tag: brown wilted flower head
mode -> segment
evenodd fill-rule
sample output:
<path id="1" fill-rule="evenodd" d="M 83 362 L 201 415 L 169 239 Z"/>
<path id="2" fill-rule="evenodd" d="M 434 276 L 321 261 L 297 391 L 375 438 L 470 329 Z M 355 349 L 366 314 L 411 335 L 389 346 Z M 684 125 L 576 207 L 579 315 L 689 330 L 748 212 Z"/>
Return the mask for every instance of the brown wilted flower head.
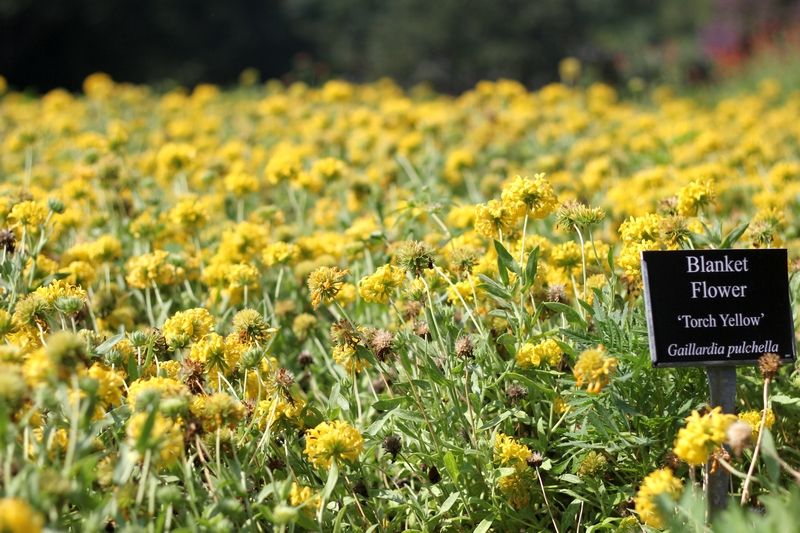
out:
<path id="1" fill-rule="evenodd" d="M 474 347 L 472 342 L 470 338 L 465 336 L 466 337 L 461 337 L 456 341 L 455 346 L 456 355 L 460 358 L 465 359 L 473 357 Z"/>
<path id="2" fill-rule="evenodd" d="M 305 368 L 313 364 L 314 359 L 310 352 L 303 350 L 298 356 L 298 362 L 300 366 Z"/>
<path id="3" fill-rule="evenodd" d="M 393 354 L 393 349 L 394 337 L 392 333 L 383 329 L 378 329 L 372 331 L 368 341 L 368 345 L 375 355 L 378 360 L 384 361 L 390 358 Z"/>
<path id="4" fill-rule="evenodd" d="M 290 371 L 285 368 L 279 368 L 275 375 L 275 381 L 277 385 L 287 390 L 294 382 L 294 376 Z"/>
<path id="5" fill-rule="evenodd" d="M 384 450 L 392 456 L 393 462 L 402 449 L 402 443 L 400 437 L 396 435 L 392 434 L 384 438 L 383 442 L 383 446 Z"/>
<path id="6" fill-rule="evenodd" d="M 562 302 L 566 300 L 566 287 L 562 284 L 553 284 L 548 287 L 546 294 L 546 301 L 551 302 Z"/>
<path id="7" fill-rule="evenodd" d="M 428 324 L 424 321 L 417 321 L 414 325 L 414 333 L 421 338 L 430 339 L 430 329 Z"/>
<path id="8" fill-rule="evenodd" d="M 4 250 L 8 254 L 14 253 L 16 246 L 16 237 L 13 231 L 3 228 L 5 229 L 0 229 L 0 249 Z"/>
<path id="9" fill-rule="evenodd" d="M 529 467 L 533 468 L 537 468 L 542 465 L 544 458 L 541 453 L 537 451 L 533 451 L 527 459 L 526 461 Z"/>
<path id="10" fill-rule="evenodd" d="M 777 354 L 771 353 L 767 353 L 758 358 L 758 366 L 764 380 L 772 380 L 776 375 L 781 363 L 781 359 Z"/>
<path id="11" fill-rule="evenodd" d="M 516 403 L 527 396 L 528 392 L 526 388 L 521 385 L 517 383 L 513 383 L 507 387 L 506 392 L 506 396 L 512 403 Z"/>
<path id="12" fill-rule="evenodd" d="M 199 394 L 203 392 L 204 374 L 204 368 L 202 362 L 188 358 L 184 358 L 181 368 L 181 376 L 184 382 L 192 394 Z"/>
<path id="13" fill-rule="evenodd" d="M 420 313 L 423 307 L 421 303 L 416 301 L 408 301 L 403 310 L 403 318 L 406 322 L 412 320 L 417 317 Z"/>

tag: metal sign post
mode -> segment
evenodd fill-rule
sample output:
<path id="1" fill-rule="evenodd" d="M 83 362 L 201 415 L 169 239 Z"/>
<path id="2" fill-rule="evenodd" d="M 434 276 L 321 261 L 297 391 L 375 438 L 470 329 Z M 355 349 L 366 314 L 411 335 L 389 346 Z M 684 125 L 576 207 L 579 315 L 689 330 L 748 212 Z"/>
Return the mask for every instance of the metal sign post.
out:
<path id="1" fill-rule="evenodd" d="M 718 366 L 716 367 L 707 367 L 706 371 L 708 377 L 711 408 L 720 406 L 725 414 L 734 414 L 736 397 L 736 367 Z M 707 491 L 708 516 L 710 520 L 717 512 L 726 508 L 729 499 L 728 494 L 730 482 L 730 473 L 725 469 L 719 466 L 714 473 L 710 473 L 710 462 L 706 465 L 707 477 Z"/>

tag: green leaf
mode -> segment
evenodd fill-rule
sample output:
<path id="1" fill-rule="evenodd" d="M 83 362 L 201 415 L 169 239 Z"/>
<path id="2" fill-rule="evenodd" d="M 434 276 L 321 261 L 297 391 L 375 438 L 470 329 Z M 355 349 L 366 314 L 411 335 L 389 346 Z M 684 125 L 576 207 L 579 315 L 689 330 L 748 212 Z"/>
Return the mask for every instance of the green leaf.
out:
<path id="1" fill-rule="evenodd" d="M 498 265 L 501 265 L 505 268 L 517 274 L 520 274 L 519 266 L 512 256 L 503 245 L 503 244 L 496 240 L 494 242 L 495 249 L 498 255 Z"/>
<path id="2" fill-rule="evenodd" d="M 446 469 L 455 483 L 458 483 L 459 472 L 454 454 L 450 451 L 448 451 L 443 458 Z M 455 494 L 452 495 L 455 496 Z"/>
<path id="3" fill-rule="evenodd" d="M 771 397 L 771 402 L 784 405 L 791 405 L 800 404 L 800 398 L 793 398 L 789 396 L 781 394 L 778 394 Z"/>
<path id="4" fill-rule="evenodd" d="M 333 460 L 330 467 L 327 480 L 324 488 L 323 495 L 323 500 L 327 501 L 337 485 L 339 472 L 338 467 L 337 461 Z"/>
<path id="5" fill-rule="evenodd" d="M 724 249 L 729 248 L 735 244 L 738 240 L 744 233 L 749 226 L 749 222 L 746 222 L 735 228 L 729 233 L 725 237 L 720 244 L 719 248 Z"/>
<path id="6" fill-rule="evenodd" d="M 473 533 L 486 533 L 492 525 L 492 521 L 487 519 L 483 519 L 475 529 Z"/>
<path id="7" fill-rule="evenodd" d="M 457 500 L 459 496 L 459 492 L 453 492 L 442 504 L 439 510 L 439 514 L 441 515 L 447 512 L 454 504 Z"/>
<path id="8" fill-rule="evenodd" d="M 405 402 L 407 398 L 403 396 L 395 396 L 397 397 L 380 399 L 376 401 L 372 404 L 373 409 L 377 411 L 388 411 L 393 409 L 399 406 Z"/>
<path id="9" fill-rule="evenodd" d="M 526 266 L 524 279 L 525 287 L 527 288 L 533 285 L 535 280 L 538 269 L 538 262 L 540 250 L 538 246 L 529 253 Z"/>
<path id="10" fill-rule="evenodd" d="M 571 323 L 576 323 L 581 324 L 584 322 L 576 311 L 571 307 L 561 303 L 555 302 L 543 302 L 544 306 L 552 311 L 559 313 L 563 313 L 567 319 Z"/>
<path id="11" fill-rule="evenodd" d="M 124 338 L 125 334 L 124 333 L 120 333 L 113 336 L 106 340 L 95 348 L 95 352 L 100 355 L 104 355 L 111 350 L 111 348 Z"/>

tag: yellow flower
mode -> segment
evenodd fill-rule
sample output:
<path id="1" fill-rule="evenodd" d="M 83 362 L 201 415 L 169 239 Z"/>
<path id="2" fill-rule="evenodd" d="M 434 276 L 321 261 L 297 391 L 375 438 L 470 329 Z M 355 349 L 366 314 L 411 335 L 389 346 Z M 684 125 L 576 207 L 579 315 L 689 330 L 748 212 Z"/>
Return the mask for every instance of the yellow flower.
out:
<path id="1" fill-rule="evenodd" d="M 127 261 L 126 268 L 127 272 L 126 279 L 127 283 L 132 287 L 142 289 L 149 289 L 156 285 L 160 287 L 176 283 L 178 280 L 177 270 L 175 266 L 167 261 L 169 257 L 169 252 L 162 250 L 153 251 L 155 252 L 132 257 Z"/>
<path id="2" fill-rule="evenodd" d="M 47 207 L 39 202 L 35 201 L 24 201 L 14 205 L 9 215 L 9 219 L 25 229 L 34 229 L 42 225 L 45 221 L 47 217 L 48 211 Z"/>
<path id="3" fill-rule="evenodd" d="M 531 488 L 529 476 L 522 472 L 517 472 L 512 474 L 500 477 L 498 481 L 498 487 L 509 503 L 514 509 L 519 510 L 527 506 L 530 502 Z"/>
<path id="4" fill-rule="evenodd" d="M 683 489 L 683 485 L 681 481 L 675 477 L 669 468 L 662 468 L 651 473 L 644 479 L 634 499 L 635 505 L 635 509 L 639 516 L 642 522 L 651 527 L 660 529 L 664 527 L 664 522 L 655 500 L 659 495 L 665 494 L 675 500 L 679 497 Z"/>
<path id="5" fill-rule="evenodd" d="M 763 411 L 750 410 L 739 414 L 738 418 L 743 421 L 748 423 L 752 429 L 752 438 L 754 443 L 757 437 L 760 426 Z M 775 422 L 776 418 L 773 410 L 771 408 L 767 410 L 765 421 L 765 425 L 767 429 L 771 429 Z"/>
<path id="6" fill-rule="evenodd" d="M 260 427 L 263 431 L 267 426 L 278 422 L 283 418 L 290 420 L 296 420 L 304 410 L 306 403 L 303 399 L 298 396 L 293 395 L 284 397 L 279 390 L 272 399 L 262 400 L 257 403 L 253 418 L 258 421 Z"/>
<path id="7" fill-rule="evenodd" d="M 513 467 L 520 472 L 528 467 L 527 460 L 532 454 L 530 449 L 513 438 L 503 433 L 499 433 L 495 435 L 493 451 L 494 460 L 502 466 Z"/>
<path id="8" fill-rule="evenodd" d="M 677 209 L 678 214 L 686 216 L 696 215 L 699 210 L 712 202 L 715 194 L 713 185 L 711 181 L 701 182 L 693 181 L 679 191 Z"/>
<path id="9" fill-rule="evenodd" d="M 334 298 L 341 288 L 344 282 L 344 278 L 347 274 L 349 270 L 341 270 L 336 267 L 320 267 L 309 275 L 308 281 L 308 285 L 311 295 L 312 306 L 315 310 L 321 303 L 329 303 Z"/>
<path id="10" fill-rule="evenodd" d="M 44 520 L 43 516 L 35 510 L 26 502 L 18 498 L 9 497 L 0 499 L 0 530 L 4 533 L 38 533 L 42 531 Z"/>
<path id="11" fill-rule="evenodd" d="M 359 283 L 359 293 L 365 301 L 384 304 L 388 303 L 390 297 L 396 288 L 400 286 L 405 278 L 404 270 L 392 265 L 383 265 L 376 270 L 376 272 L 361 279 Z"/>
<path id="12" fill-rule="evenodd" d="M 158 413 L 153 414 L 153 422 L 148 434 L 144 435 L 148 418 L 151 414 L 144 412 L 132 414 L 128 422 L 127 429 L 128 444 L 143 456 L 147 450 L 151 450 L 153 463 L 160 467 L 168 467 L 179 460 L 183 452 L 184 438 L 180 423 Z"/>
<path id="13" fill-rule="evenodd" d="M 233 371 L 241 356 L 241 352 L 233 341 L 236 337 L 231 337 L 231 341 L 214 332 L 212 332 L 196 342 L 192 346 L 189 355 L 189 359 L 200 362 L 209 374 L 210 382 L 208 383 L 216 388 L 217 382 L 217 374 L 220 373 L 226 376 L 230 375 Z"/>
<path id="14" fill-rule="evenodd" d="M 248 346 L 264 344 L 270 340 L 277 330 L 269 326 L 262 314 L 254 309 L 244 309 L 236 313 L 232 321 L 233 332 L 241 343 Z"/>
<path id="15" fill-rule="evenodd" d="M 335 362 L 344 367 L 348 374 L 357 374 L 371 366 L 368 361 L 359 357 L 355 348 L 348 344 L 334 346 L 332 356 Z"/>
<path id="16" fill-rule="evenodd" d="M 332 422 L 323 422 L 306 433 L 306 443 L 304 452 L 312 464 L 319 468 L 329 468 L 333 459 L 337 461 L 344 460 L 352 462 L 357 460 L 363 448 L 364 441 L 359 431 L 346 422 L 337 420 Z"/>
<path id="17" fill-rule="evenodd" d="M 605 348 L 601 345 L 596 348 L 586 350 L 580 354 L 573 370 L 574 375 L 576 379 L 576 385 L 579 387 L 586 385 L 587 391 L 591 393 L 598 393 L 604 387 L 609 384 L 611 375 L 616 371 L 617 363 L 617 359 L 606 355 Z"/>
<path id="18" fill-rule="evenodd" d="M 543 361 L 552 366 L 556 366 L 560 361 L 563 355 L 563 351 L 555 340 L 551 339 L 546 339 L 537 344 L 525 343 L 518 349 L 516 356 L 516 361 L 518 365 L 524 368 L 535 367 L 539 367 Z"/>
<path id="19" fill-rule="evenodd" d="M 289 503 L 294 506 L 303 506 L 303 509 L 307 514 L 312 515 L 321 502 L 319 495 L 314 493 L 311 487 L 299 485 L 297 482 L 293 482 L 291 488 L 289 498 Z"/>
<path id="20" fill-rule="evenodd" d="M 215 323 L 214 317 L 204 308 L 195 308 L 179 312 L 167 319 L 163 326 L 162 331 L 165 338 L 170 347 L 175 348 L 183 348 L 207 335 L 213 330 Z"/>
<path id="21" fill-rule="evenodd" d="M 557 199 L 551 185 L 545 178 L 543 172 L 535 175 L 533 179 L 516 175 L 511 182 L 504 187 L 501 196 L 503 205 L 507 205 L 517 218 L 523 218 L 526 214 L 531 218 L 543 218 L 553 212 L 557 206 Z"/>
<path id="22" fill-rule="evenodd" d="M 224 181 L 225 189 L 229 192 L 238 197 L 245 196 L 246 194 L 256 192 L 258 189 L 258 181 L 255 176 L 244 172 L 233 172 L 225 176 Z"/>
<path id="23" fill-rule="evenodd" d="M 151 397 L 155 397 L 163 401 L 171 399 L 184 400 L 189 397 L 189 391 L 185 385 L 175 379 L 164 377 L 152 377 L 148 378 L 140 378 L 131 383 L 128 390 L 127 400 L 131 410 L 136 411 L 141 402 Z"/>
<path id="24" fill-rule="evenodd" d="M 516 204 L 510 207 L 499 200 L 494 199 L 485 204 L 480 204 L 475 207 L 475 231 L 482 236 L 492 239 L 498 239 L 501 233 L 505 235 L 509 233 L 513 228 L 516 220 L 517 208 Z"/>
<path id="25" fill-rule="evenodd" d="M 89 377 L 96 380 L 98 384 L 97 394 L 100 401 L 106 409 L 115 407 L 121 403 L 122 395 L 125 383 L 124 375 L 117 371 L 105 368 L 98 363 L 94 363 L 88 370 Z"/>
<path id="26" fill-rule="evenodd" d="M 206 432 L 213 432 L 220 428 L 235 428 L 238 423 L 244 418 L 245 412 L 244 406 L 237 400 L 228 394 L 219 392 L 209 396 L 203 395 L 195 396 L 192 400 L 190 406 L 190 412 L 201 421 L 203 428 Z"/>
<path id="27" fill-rule="evenodd" d="M 262 259 L 265 265 L 269 267 L 278 264 L 287 264 L 299 257 L 300 253 L 300 248 L 296 244 L 279 241 L 271 244 L 266 247 L 262 254 Z"/>
<path id="28" fill-rule="evenodd" d="M 675 442 L 674 451 L 677 457 L 691 465 L 695 466 L 705 464 L 713 450 L 725 443 L 727 427 L 736 420 L 736 415 L 723 414 L 720 407 L 716 407 L 708 413 L 702 416 L 696 411 L 686 418 L 686 426 L 680 429 Z"/>

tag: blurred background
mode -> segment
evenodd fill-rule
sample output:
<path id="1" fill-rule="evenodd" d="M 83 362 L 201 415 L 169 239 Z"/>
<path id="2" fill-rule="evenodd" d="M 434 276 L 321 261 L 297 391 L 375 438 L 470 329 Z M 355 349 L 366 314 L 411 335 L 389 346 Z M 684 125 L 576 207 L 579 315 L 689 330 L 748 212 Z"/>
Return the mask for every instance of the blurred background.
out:
<path id="1" fill-rule="evenodd" d="M 232 86 L 247 68 L 251 79 L 256 70 L 262 80 L 274 78 L 318 83 L 335 76 L 365 82 L 389 75 L 405 86 L 427 82 L 440 91 L 457 92 L 472 86 L 480 79 L 515 78 L 534 88 L 558 78 L 558 61 L 568 56 L 579 58 L 588 76 L 618 85 L 630 79 L 678 84 L 701 84 L 724 76 L 765 51 L 793 56 L 800 32 L 800 0 L 790 0 L 229 0 L 0 0 L 0 71 L 12 87 L 42 92 L 59 86 L 76 90 L 88 74 L 102 70 L 117 80 L 166 87 L 177 84 L 191 86 L 202 81 Z"/>

